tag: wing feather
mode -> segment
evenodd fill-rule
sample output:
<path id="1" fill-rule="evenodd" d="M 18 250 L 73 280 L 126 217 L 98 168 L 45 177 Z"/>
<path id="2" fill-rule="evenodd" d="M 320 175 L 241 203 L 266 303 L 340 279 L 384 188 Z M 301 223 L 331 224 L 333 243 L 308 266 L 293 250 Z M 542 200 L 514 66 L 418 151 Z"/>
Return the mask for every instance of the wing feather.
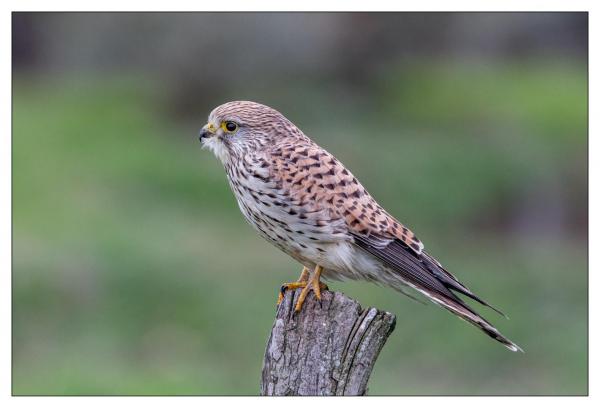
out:
<path id="1" fill-rule="evenodd" d="M 433 258 L 425 252 L 417 254 L 404 243 L 398 240 L 388 241 L 386 245 L 380 238 L 371 238 L 354 234 L 355 243 L 360 247 L 376 257 L 400 275 L 403 281 L 412 286 L 430 299 L 464 320 L 476 326 L 489 336 L 503 344 L 512 351 L 523 351 L 520 347 L 505 337 L 492 325 L 469 306 L 452 291 L 456 291 L 469 297 L 491 308 L 501 314 L 503 313 L 488 304 L 470 291 L 448 272 Z"/>

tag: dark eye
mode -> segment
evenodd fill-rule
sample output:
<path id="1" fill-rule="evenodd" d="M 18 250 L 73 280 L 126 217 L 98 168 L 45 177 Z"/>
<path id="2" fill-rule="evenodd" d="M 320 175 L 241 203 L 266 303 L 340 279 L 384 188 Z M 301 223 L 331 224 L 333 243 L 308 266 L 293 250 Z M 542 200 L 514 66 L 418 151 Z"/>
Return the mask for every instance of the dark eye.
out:
<path id="1" fill-rule="evenodd" d="M 235 122 L 229 121 L 228 121 L 224 123 L 224 125 L 225 129 L 229 132 L 234 132 L 236 129 L 237 131 L 238 126 Z"/>

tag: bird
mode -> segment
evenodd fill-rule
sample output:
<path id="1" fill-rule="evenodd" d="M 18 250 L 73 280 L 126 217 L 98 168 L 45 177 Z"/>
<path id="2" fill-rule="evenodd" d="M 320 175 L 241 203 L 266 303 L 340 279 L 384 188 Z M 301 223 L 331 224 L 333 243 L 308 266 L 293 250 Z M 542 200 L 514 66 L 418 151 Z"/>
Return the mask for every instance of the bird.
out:
<path id="1" fill-rule="evenodd" d="M 294 309 L 299 313 L 307 296 L 311 291 L 320 301 L 322 292 L 329 289 L 320 277 L 329 280 L 360 280 L 387 286 L 412 297 L 411 293 L 419 294 L 476 327 L 512 351 L 523 351 L 519 346 L 503 335 L 459 296 L 465 296 L 504 315 L 504 314 L 473 293 L 424 249 L 424 245 L 414 233 L 379 205 L 352 173 L 335 157 L 311 139 L 280 112 L 268 106 L 253 101 L 230 101 L 214 108 L 208 117 L 208 123 L 200 129 L 199 137 L 202 147 L 213 152 L 223 165 L 229 184 L 244 217 L 260 236 L 300 263 L 303 268 L 299 280 L 281 285 L 278 304 L 286 290 L 302 288 Z"/>

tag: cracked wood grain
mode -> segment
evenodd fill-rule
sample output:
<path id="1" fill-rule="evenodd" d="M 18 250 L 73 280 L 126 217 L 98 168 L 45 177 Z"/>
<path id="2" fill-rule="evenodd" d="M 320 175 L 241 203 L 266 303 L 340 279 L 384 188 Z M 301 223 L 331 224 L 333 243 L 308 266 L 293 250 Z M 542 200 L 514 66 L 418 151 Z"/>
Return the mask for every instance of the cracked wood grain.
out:
<path id="1" fill-rule="evenodd" d="M 261 383 L 261 395 L 365 395 L 369 378 L 378 355 L 395 326 L 395 315 L 372 308 L 363 309 L 358 302 L 338 292 L 323 291 L 321 303 L 317 300 L 312 292 L 308 296 L 300 313 L 294 313 L 293 309 L 301 289 L 286 292 L 284 299 L 277 309 L 276 318 L 266 348 L 263 364 Z"/>

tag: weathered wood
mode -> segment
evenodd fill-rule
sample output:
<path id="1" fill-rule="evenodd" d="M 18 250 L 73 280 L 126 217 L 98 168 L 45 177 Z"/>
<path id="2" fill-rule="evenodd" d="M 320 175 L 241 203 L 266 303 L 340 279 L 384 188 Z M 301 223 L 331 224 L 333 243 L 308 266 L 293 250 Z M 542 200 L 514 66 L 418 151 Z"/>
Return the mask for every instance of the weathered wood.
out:
<path id="1" fill-rule="evenodd" d="M 301 289 L 288 291 L 278 309 L 264 357 L 261 384 L 261 395 L 364 395 L 367 391 L 367 383 L 378 355 L 395 326 L 395 315 L 372 308 L 363 309 L 358 302 L 338 292 L 324 291 L 320 303 L 312 293 L 309 294 L 300 313 L 294 313 L 294 306 Z"/>

